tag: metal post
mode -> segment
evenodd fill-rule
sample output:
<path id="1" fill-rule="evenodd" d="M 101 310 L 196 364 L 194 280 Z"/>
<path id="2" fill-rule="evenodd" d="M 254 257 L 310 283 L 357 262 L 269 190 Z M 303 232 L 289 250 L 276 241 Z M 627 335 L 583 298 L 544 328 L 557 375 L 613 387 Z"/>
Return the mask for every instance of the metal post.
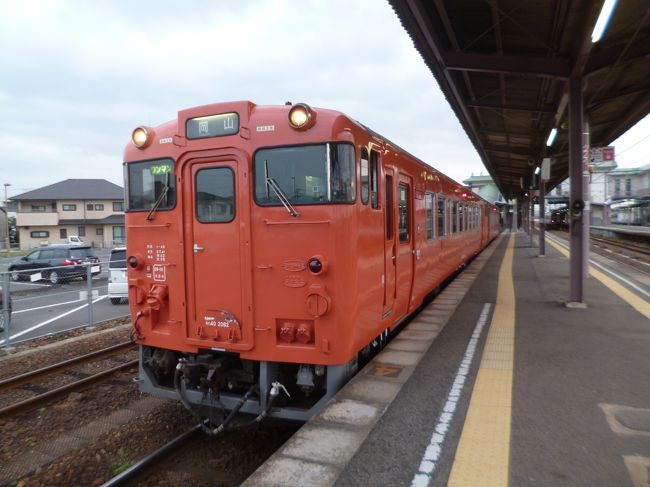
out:
<path id="1" fill-rule="evenodd" d="M 528 227 L 529 225 L 530 247 L 534 246 L 533 245 L 533 233 L 534 227 L 533 223 L 534 219 L 534 209 L 533 190 L 531 190 L 529 202 L 530 207 L 529 218 Z"/>
<path id="2" fill-rule="evenodd" d="M 5 204 L 6 222 L 6 246 L 7 256 L 9 256 L 10 248 L 10 233 L 8 205 L 7 192 L 7 188 L 12 185 L 9 183 L 4 183 L 4 200 Z"/>
<path id="3" fill-rule="evenodd" d="M 590 232 L 590 216 L 591 210 L 590 206 L 591 202 L 589 180 L 590 182 L 590 174 L 588 169 L 588 165 L 590 161 L 590 131 L 588 121 L 584 119 L 583 128 L 583 188 L 584 194 L 583 198 L 585 205 L 583 216 L 583 237 L 582 241 L 583 255 L 583 276 L 585 279 L 589 277 L 589 254 Z"/>
<path id="4" fill-rule="evenodd" d="M 10 323 L 9 308 L 10 286 L 9 273 L 5 272 L 2 276 L 3 276 L 2 283 L 2 310 L 4 321 L 5 345 L 6 349 L 10 347 Z"/>
<path id="5" fill-rule="evenodd" d="M 577 76 L 569 78 L 569 167 L 570 189 L 570 285 L 569 306 L 578 306 L 583 303 L 583 280 L 584 272 L 583 267 L 584 263 L 583 256 L 583 213 L 579 207 L 584 196 L 582 170 L 582 162 L 583 158 L 582 149 L 582 115 L 583 111 L 582 98 L 582 79 Z"/>
<path id="6" fill-rule="evenodd" d="M 518 207 L 517 200 L 516 198 L 511 201 L 513 201 L 512 208 L 512 224 L 511 231 L 516 232 L 518 231 Z"/>
<path id="7" fill-rule="evenodd" d="M 88 310 L 88 325 L 91 326 L 93 325 L 93 307 L 92 284 L 92 263 L 87 261 L 86 266 L 87 288 Z"/>
<path id="8" fill-rule="evenodd" d="M 546 194 L 546 190 L 544 182 L 544 178 L 540 174 L 539 181 L 539 257 L 546 255 L 546 242 L 544 242 L 545 237 L 546 225 L 546 211 L 544 207 L 544 201 Z"/>

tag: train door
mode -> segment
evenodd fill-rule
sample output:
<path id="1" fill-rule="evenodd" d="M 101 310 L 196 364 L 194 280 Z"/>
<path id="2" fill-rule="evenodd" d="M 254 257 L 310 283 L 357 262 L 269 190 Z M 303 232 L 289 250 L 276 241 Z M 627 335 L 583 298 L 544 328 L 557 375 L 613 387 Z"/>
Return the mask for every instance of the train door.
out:
<path id="1" fill-rule="evenodd" d="M 189 307 L 188 334 L 190 338 L 209 338 L 215 341 L 241 344 L 242 332 L 240 325 L 242 321 L 243 282 L 240 227 L 243 211 L 237 205 L 237 192 L 238 164 L 232 160 L 225 161 L 199 162 L 190 163 L 185 173 L 185 180 L 192 183 L 185 185 L 185 221 L 191 221 L 186 247 L 190 253 L 191 271 L 187 274 Z"/>
<path id="2" fill-rule="evenodd" d="M 413 227 L 413 189 L 412 178 L 400 173 L 398 182 L 396 198 L 398 218 L 397 223 L 397 240 L 396 245 L 397 249 L 396 276 L 396 286 L 397 290 L 395 307 L 397 312 L 401 315 L 407 313 L 410 305 L 414 267 L 414 244 L 415 236 L 412 231 Z"/>
<path id="3" fill-rule="evenodd" d="M 394 301 L 396 294 L 396 254 L 395 231 L 395 210 L 394 195 L 395 191 L 394 184 L 394 174 L 392 169 L 385 169 L 385 189 L 384 193 L 385 225 L 384 264 L 384 298 L 383 317 L 387 316 L 392 312 Z"/>

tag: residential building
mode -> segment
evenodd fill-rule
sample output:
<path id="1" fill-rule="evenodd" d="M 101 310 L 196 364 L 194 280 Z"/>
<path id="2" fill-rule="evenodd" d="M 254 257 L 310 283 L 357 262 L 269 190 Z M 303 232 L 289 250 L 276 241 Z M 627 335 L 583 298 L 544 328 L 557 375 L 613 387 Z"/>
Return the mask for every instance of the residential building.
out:
<path id="1" fill-rule="evenodd" d="M 68 179 L 57 183 L 11 197 L 10 200 L 17 203 L 17 217 L 16 224 L 20 238 L 21 248 L 31 248 L 37 246 L 64 242 L 69 236 L 78 235 L 84 242 L 97 247 L 108 247 L 125 244 L 124 209 L 124 197 L 123 188 L 104 179 Z"/>
<path id="2" fill-rule="evenodd" d="M 609 175 L 609 195 L 611 200 L 627 198 L 636 198 L 640 199 L 650 197 L 650 163 L 643 166 L 634 168 L 618 168 L 612 171 Z"/>
<path id="3" fill-rule="evenodd" d="M 611 162 L 609 166 L 599 165 L 590 174 L 589 184 L 590 214 L 590 221 L 591 225 L 616 224 L 648 225 L 650 221 L 650 164 L 634 168 L 617 168 L 615 163 Z M 570 189 L 570 182 L 568 178 L 547 195 L 547 201 L 557 200 L 558 202 L 563 199 L 568 205 Z"/>
<path id="4" fill-rule="evenodd" d="M 484 199 L 492 203 L 504 205 L 506 202 L 498 189 L 498 188 L 489 175 L 473 175 L 472 173 L 471 177 L 463 181 L 464 186 L 465 185 Z"/>

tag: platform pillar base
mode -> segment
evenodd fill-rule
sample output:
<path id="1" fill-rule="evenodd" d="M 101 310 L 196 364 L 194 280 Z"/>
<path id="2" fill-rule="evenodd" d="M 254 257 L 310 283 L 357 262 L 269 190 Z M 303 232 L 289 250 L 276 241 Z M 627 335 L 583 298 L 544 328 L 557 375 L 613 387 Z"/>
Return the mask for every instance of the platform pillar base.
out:
<path id="1" fill-rule="evenodd" d="M 565 302 L 565 307 L 572 309 L 585 309 L 587 308 L 587 304 L 583 302 L 568 301 L 570 302 Z"/>

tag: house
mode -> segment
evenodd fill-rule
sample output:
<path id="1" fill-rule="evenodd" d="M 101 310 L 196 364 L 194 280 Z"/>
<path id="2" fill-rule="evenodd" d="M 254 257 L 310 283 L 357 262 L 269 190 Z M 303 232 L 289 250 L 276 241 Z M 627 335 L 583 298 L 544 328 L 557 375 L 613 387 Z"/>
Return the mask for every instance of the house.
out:
<path id="1" fill-rule="evenodd" d="M 85 242 L 97 247 L 108 247 L 124 244 L 125 240 L 124 213 L 124 197 L 123 188 L 104 179 L 69 179 L 8 198 L 17 204 L 17 213 L 16 224 L 22 248 L 31 248 L 37 246 L 64 242 L 70 235 L 78 235 Z"/>
<path id="2" fill-rule="evenodd" d="M 650 163 L 643 166 L 634 168 L 626 168 L 620 167 L 610 172 L 610 180 L 609 184 L 610 190 L 609 195 L 612 200 L 627 198 L 635 198 L 640 199 L 650 197 Z"/>
<path id="3" fill-rule="evenodd" d="M 624 224 L 650 225 L 650 163 L 640 167 L 629 168 L 617 167 L 616 162 L 608 165 L 600 165 L 591 171 L 589 177 L 590 225 Z M 562 201 L 564 205 L 568 205 L 570 194 L 570 182 L 568 178 L 547 194 L 547 202 Z"/>
<path id="4" fill-rule="evenodd" d="M 476 175 L 472 174 L 471 177 L 463 181 L 463 184 L 470 188 L 474 192 L 484 199 L 492 203 L 504 205 L 506 203 L 498 188 L 489 175 Z"/>

